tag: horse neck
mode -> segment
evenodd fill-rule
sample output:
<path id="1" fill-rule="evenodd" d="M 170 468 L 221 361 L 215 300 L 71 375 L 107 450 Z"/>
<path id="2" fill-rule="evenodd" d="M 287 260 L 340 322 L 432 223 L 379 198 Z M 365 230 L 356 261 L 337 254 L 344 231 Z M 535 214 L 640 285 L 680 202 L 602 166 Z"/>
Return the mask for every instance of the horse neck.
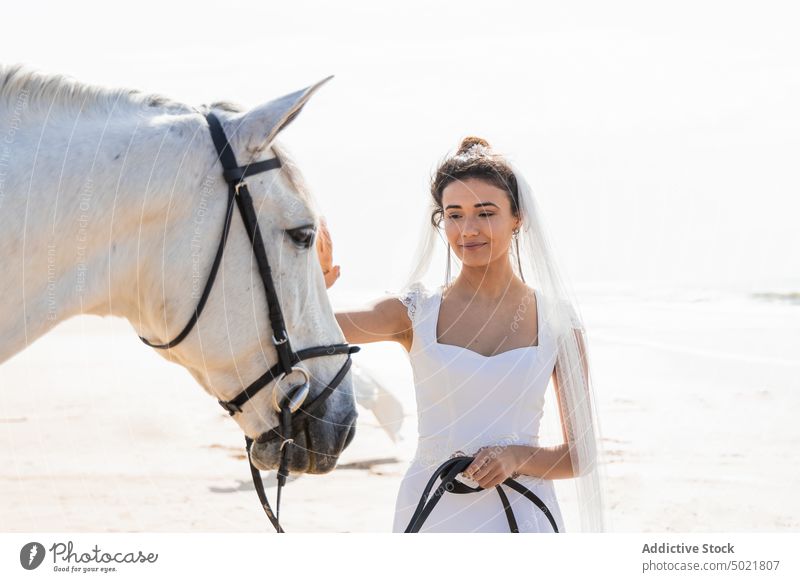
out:
<path id="1" fill-rule="evenodd" d="M 164 249 L 173 249 L 179 238 L 191 237 L 191 223 L 197 199 L 190 191 L 197 192 L 209 167 L 215 162 L 209 139 L 198 134 L 203 119 L 198 115 L 172 115 L 125 110 L 93 117 L 85 112 L 44 117 L 32 112 L 16 119 L 13 140 L 8 149 L 0 201 L 0 256 L 4 257 L 4 275 L 0 279 L 0 362 L 4 361 L 61 322 L 77 314 L 115 315 L 141 322 L 140 288 L 151 290 L 164 280 Z M 185 255 L 192 253 L 187 243 Z"/>

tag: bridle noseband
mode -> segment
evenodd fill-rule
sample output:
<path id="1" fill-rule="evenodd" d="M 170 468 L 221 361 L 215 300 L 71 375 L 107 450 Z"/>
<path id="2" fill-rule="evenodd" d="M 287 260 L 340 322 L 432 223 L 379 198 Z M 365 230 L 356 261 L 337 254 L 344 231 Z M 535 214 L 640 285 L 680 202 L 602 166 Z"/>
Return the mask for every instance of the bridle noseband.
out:
<path id="1" fill-rule="evenodd" d="M 277 379 L 272 404 L 279 417 L 279 425 L 255 438 L 255 442 L 262 444 L 280 440 L 281 459 L 277 477 L 277 492 L 276 513 L 273 512 L 267 499 L 260 473 L 252 463 L 251 454 L 253 439 L 245 437 L 248 459 L 255 488 L 265 513 L 278 533 L 285 533 L 279 522 L 281 491 L 288 476 L 288 445 L 293 444 L 293 435 L 304 429 L 302 421 L 312 418 L 345 377 L 352 363 L 350 355 L 360 350 L 360 346 L 351 346 L 347 343 L 307 348 L 295 352 L 291 346 L 251 196 L 244 180 L 250 176 L 281 167 L 280 159 L 274 158 L 239 166 L 219 120 L 211 111 L 205 114 L 216 150 L 223 167 L 223 176 L 229 186 L 227 208 L 221 237 L 205 288 L 189 321 L 181 332 L 171 341 L 161 344 L 155 344 L 140 336 L 145 345 L 158 349 L 169 349 L 180 343 L 190 332 L 196 323 L 207 301 L 219 268 L 232 221 L 234 200 L 237 204 L 255 256 L 265 291 L 272 333 L 272 341 L 278 354 L 278 362 L 231 400 L 218 402 L 232 416 L 242 411 L 242 406 L 264 387 Z M 295 365 L 306 358 L 347 354 L 347 359 L 329 384 L 310 403 L 305 403 L 310 391 L 310 379 L 307 370 Z M 280 402 L 279 383 L 294 371 L 304 375 L 304 384 L 293 388 Z M 357 415 L 355 411 L 346 422 L 352 422 Z"/>

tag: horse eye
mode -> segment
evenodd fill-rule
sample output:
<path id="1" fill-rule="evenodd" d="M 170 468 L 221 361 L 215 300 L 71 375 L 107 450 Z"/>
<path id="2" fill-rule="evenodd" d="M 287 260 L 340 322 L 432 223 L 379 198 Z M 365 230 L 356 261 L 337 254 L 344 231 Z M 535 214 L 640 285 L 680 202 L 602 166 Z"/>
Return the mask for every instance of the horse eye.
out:
<path id="1" fill-rule="evenodd" d="M 303 248 L 309 248 L 313 242 L 316 230 L 314 226 L 308 225 L 292 229 L 287 229 L 286 232 L 296 244 Z"/>

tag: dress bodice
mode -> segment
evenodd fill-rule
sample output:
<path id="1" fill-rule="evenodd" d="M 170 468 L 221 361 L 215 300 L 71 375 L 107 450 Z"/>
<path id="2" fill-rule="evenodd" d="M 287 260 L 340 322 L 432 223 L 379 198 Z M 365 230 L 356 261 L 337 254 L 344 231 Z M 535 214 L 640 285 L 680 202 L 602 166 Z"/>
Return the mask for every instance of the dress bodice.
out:
<path id="1" fill-rule="evenodd" d="M 472 454 L 482 446 L 501 444 L 522 444 L 537 445 L 540 421 L 543 413 L 545 392 L 555 364 L 556 347 L 543 318 L 543 298 L 536 292 L 538 331 L 537 345 L 515 348 L 488 357 L 463 347 L 439 343 L 436 333 L 444 286 L 429 290 L 418 282 L 401 294 L 401 301 L 407 306 L 413 329 L 413 340 L 409 355 L 413 371 L 417 406 L 419 438 L 416 459 L 431 464 L 444 460 L 457 450 Z"/>

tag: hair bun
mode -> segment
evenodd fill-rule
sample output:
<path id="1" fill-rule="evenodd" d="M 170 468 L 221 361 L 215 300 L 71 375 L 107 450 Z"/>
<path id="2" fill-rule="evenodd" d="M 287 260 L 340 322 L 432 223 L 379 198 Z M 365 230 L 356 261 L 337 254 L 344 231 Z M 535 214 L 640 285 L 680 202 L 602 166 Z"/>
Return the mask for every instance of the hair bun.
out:
<path id="1" fill-rule="evenodd" d="M 488 149 L 491 147 L 487 141 L 479 137 L 473 136 L 468 136 L 462 140 L 456 155 L 460 155 L 465 153 L 472 147 L 476 145 L 482 146 Z"/>

